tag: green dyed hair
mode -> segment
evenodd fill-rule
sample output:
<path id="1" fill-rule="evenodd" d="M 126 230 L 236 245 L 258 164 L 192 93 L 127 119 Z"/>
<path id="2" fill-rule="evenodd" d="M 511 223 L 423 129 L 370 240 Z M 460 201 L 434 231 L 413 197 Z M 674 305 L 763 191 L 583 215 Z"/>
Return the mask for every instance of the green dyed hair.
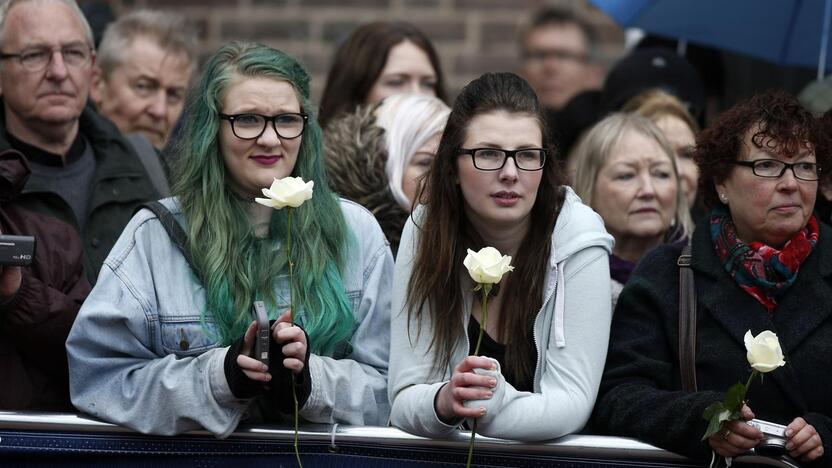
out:
<path id="1" fill-rule="evenodd" d="M 275 290 L 276 279 L 287 272 L 285 252 L 276 252 L 276 245 L 284 245 L 287 222 L 286 210 L 274 210 L 271 219 L 267 238 L 256 238 L 247 215 L 247 206 L 253 201 L 243 199 L 232 191 L 218 140 L 222 100 L 232 79 L 242 77 L 266 77 L 289 82 L 296 92 L 302 112 L 309 114 L 292 176 L 314 181 L 314 197 L 293 211 L 292 256 L 295 265 L 293 290 L 295 313 L 303 318 L 312 351 L 321 354 L 331 354 L 337 345 L 350 337 L 354 329 L 354 317 L 343 286 L 341 274 L 350 237 L 338 200 L 327 184 L 322 159 L 322 132 L 315 115 L 315 107 L 309 99 L 309 76 L 299 63 L 281 51 L 258 44 L 231 42 L 222 47 L 209 59 L 199 83 L 188 96 L 184 134 L 178 150 L 173 189 L 187 221 L 187 229 L 194 270 L 206 290 L 207 310 L 201 311 L 204 324 L 212 319 L 215 323 L 219 341 L 225 346 L 242 336 L 252 319 L 250 311 L 253 300 L 260 298 L 268 304 L 271 317 L 277 316 Z"/>

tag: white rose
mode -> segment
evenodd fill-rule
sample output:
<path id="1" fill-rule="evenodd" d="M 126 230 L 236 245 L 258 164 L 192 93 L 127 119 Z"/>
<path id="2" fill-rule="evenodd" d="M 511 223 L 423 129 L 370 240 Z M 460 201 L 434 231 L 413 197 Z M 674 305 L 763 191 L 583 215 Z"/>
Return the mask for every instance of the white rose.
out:
<path id="1" fill-rule="evenodd" d="M 304 182 L 302 178 L 298 177 L 285 177 L 281 179 L 275 178 L 270 188 L 261 190 L 267 198 L 255 198 L 256 202 L 276 209 L 280 209 L 288 206 L 293 208 L 297 208 L 307 200 L 311 199 L 313 192 L 314 181 Z"/>
<path id="2" fill-rule="evenodd" d="M 463 262 L 474 282 L 481 284 L 494 284 L 499 283 L 504 274 L 514 269 L 510 264 L 511 260 L 511 256 L 503 256 L 496 248 L 490 247 L 486 247 L 477 252 L 475 252 L 470 249 L 467 250 L 468 253 Z"/>
<path id="3" fill-rule="evenodd" d="M 768 373 L 785 364 L 783 355 L 777 335 L 767 329 L 754 337 L 749 329 L 744 336 L 744 342 L 747 352 L 747 359 L 752 368 L 761 373 Z"/>

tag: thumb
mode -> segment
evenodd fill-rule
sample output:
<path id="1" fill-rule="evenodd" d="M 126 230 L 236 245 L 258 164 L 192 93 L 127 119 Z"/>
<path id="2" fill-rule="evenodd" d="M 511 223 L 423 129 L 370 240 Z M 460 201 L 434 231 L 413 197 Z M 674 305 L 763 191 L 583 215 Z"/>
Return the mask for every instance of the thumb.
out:
<path id="1" fill-rule="evenodd" d="M 283 314 L 278 317 L 276 321 L 279 323 L 281 322 L 286 323 L 292 324 L 293 322 L 292 311 L 291 309 L 287 309 Z"/>
<path id="2" fill-rule="evenodd" d="M 254 320 L 248 328 L 244 336 L 243 345 L 240 354 L 247 356 L 251 354 L 252 349 L 254 341 L 256 334 L 257 326 L 257 322 Z"/>
<path id="3" fill-rule="evenodd" d="M 15 295 L 21 286 L 22 280 L 22 271 L 20 266 L 2 266 L 0 269 L 0 297 L 10 297 Z"/>
<path id="4" fill-rule="evenodd" d="M 743 419 L 748 420 L 754 419 L 755 417 L 754 413 L 753 412 L 747 405 L 743 405 L 741 412 Z"/>

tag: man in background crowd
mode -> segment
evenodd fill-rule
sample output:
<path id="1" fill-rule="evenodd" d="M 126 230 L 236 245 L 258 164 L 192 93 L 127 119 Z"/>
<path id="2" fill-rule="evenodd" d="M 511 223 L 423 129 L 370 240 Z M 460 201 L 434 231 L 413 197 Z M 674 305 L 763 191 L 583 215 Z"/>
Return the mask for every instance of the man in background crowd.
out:
<path id="1" fill-rule="evenodd" d="M 603 69 L 597 62 L 598 48 L 597 34 L 587 21 L 567 11 L 556 9 L 544 9 L 536 14 L 528 27 L 521 36 L 522 69 L 520 74 L 530 83 L 544 107 L 553 111 L 559 110 L 568 103 L 570 99 L 581 92 L 600 88 L 603 81 Z"/>
<path id="2" fill-rule="evenodd" d="M 195 31 L 182 16 L 168 12 L 140 10 L 125 15 L 109 25 L 105 32 L 98 52 L 97 63 L 100 73 L 97 77 L 92 93 L 93 99 L 102 115 L 113 121 L 125 135 L 140 131 L 158 149 L 164 148 L 182 111 L 186 92 L 196 66 L 197 36 Z"/>
<path id="3" fill-rule="evenodd" d="M 168 196 L 166 161 L 157 154 L 165 147 L 182 112 L 186 93 L 196 67 L 198 38 L 195 29 L 181 16 L 170 12 L 139 10 L 127 14 L 108 26 L 103 36 L 97 58 L 98 72 L 91 95 L 100 113 L 113 121 L 133 145 L 160 192 Z"/>

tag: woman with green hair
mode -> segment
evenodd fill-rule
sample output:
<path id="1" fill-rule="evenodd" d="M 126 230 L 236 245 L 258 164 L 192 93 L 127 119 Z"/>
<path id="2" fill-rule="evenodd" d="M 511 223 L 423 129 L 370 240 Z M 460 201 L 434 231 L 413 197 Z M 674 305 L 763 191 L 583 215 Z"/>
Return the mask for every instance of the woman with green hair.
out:
<path id="1" fill-rule="evenodd" d="M 311 422 L 384 425 L 390 409 L 386 394 L 392 256 L 378 223 L 366 209 L 335 196 L 326 183 L 322 161 L 322 136 L 309 95 L 309 75 L 292 57 L 263 45 L 231 42 L 214 54 L 187 104 L 185 134 L 179 149 L 173 198 L 161 201 L 188 237 L 183 247 L 172 240 L 159 217 L 149 210 L 140 210 L 122 234 L 106 261 L 97 285 L 80 311 L 67 343 L 73 404 L 83 412 L 145 433 L 172 434 L 203 428 L 223 437 L 231 433 L 243 417 L 272 418 L 287 414 L 293 406 L 292 384 L 298 397 L 301 417 Z M 258 204 L 253 201 L 275 179 L 289 176 L 314 182 L 314 197 L 294 209 L 291 225 L 286 212 Z M 251 312 L 254 301 L 263 301 L 272 321 L 268 366 L 250 356 L 255 330 Z M 295 265 L 289 282 L 287 253 Z"/>

